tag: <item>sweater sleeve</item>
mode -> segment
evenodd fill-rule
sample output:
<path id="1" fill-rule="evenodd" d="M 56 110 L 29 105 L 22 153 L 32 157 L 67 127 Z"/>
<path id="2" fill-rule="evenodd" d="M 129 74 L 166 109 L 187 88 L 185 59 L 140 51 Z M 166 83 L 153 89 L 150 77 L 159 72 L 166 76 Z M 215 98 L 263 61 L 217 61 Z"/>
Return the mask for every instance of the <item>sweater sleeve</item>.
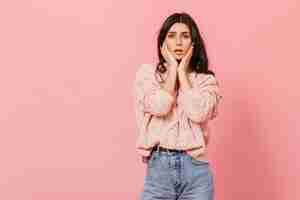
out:
<path id="1" fill-rule="evenodd" d="M 134 85 L 133 89 L 136 106 L 139 112 L 145 113 L 149 113 L 151 115 L 158 116 L 158 117 L 167 115 L 171 111 L 175 98 L 174 96 L 164 89 L 162 87 L 155 79 L 153 72 L 153 66 L 145 64 L 142 64 L 137 71 L 135 76 Z"/>
<path id="2" fill-rule="evenodd" d="M 213 119 L 217 116 L 218 112 L 218 105 L 222 97 L 219 91 L 219 85 L 216 79 L 213 75 L 209 74 L 208 75 L 197 77 L 194 82 L 191 88 L 183 91 L 182 93 L 183 99 L 182 103 L 183 105 L 183 109 L 188 118 L 192 121 L 196 123 L 202 123 Z"/>

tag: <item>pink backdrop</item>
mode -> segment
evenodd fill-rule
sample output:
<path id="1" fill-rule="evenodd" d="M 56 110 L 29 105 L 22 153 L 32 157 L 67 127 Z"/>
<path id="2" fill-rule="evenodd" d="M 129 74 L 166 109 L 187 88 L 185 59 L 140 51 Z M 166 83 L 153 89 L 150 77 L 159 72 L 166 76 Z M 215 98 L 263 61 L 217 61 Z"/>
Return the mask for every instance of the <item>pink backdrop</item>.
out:
<path id="1" fill-rule="evenodd" d="M 299 69 L 300 63 L 299 59 L 300 31 L 299 27 L 300 7 L 298 0 L 272 1 L 174 1 L 118 1 L 25 0 L 21 1 L 0 1 L 0 68 L 0 89 L 1 93 L 0 116 L 0 200 L 59 200 L 138 199 L 143 185 L 145 166 L 135 151 L 135 141 L 137 134 L 131 93 L 134 74 L 139 64 L 156 62 L 156 38 L 159 28 L 165 17 L 176 11 L 186 11 L 195 18 L 206 42 L 212 68 L 216 73 L 221 84 L 223 99 L 218 118 L 211 122 L 212 133 L 209 154 L 215 177 L 216 200 L 236 200 L 271 199 L 276 200 L 300 198 L 299 185 L 300 165 L 298 148 L 300 127 L 297 123 L 300 111 Z"/>

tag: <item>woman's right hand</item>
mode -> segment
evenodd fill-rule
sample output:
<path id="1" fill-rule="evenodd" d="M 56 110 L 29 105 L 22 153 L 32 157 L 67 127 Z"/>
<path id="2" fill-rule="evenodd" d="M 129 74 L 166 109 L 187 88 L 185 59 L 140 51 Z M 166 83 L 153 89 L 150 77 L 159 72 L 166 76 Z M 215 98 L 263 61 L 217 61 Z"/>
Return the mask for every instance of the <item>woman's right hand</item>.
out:
<path id="1" fill-rule="evenodd" d="M 147 156 L 142 156 L 142 162 L 144 163 L 148 163 L 148 162 L 150 158 L 150 156 L 145 157 Z"/>
<path id="2" fill-rule="evenodd" d="M 167 63 L 168 66 L 165 67 L 174 67 L 176 71 L 178 64 L 178 63 L 174 56 L 171 53 L 168 49 L 166 43 L 167 42 L 164 42 L 162 47 L 160 47 L 161 53 Z"/>

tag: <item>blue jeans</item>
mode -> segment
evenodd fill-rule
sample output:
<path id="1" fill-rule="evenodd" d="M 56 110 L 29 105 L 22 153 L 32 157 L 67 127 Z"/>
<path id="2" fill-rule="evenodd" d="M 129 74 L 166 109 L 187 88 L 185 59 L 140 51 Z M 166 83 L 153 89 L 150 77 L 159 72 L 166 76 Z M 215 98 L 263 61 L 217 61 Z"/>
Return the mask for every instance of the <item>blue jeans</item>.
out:
<path id="1" fill-rule="evenodd" d="M 176 152 L 153 151 L 148 161 L 146 175 L 144 181 L 144 187 L 140 197 L 141 200 L 213 200 L 214 190 L 213 174 L 209 162 L 196 160 L 186 153 Z"/>

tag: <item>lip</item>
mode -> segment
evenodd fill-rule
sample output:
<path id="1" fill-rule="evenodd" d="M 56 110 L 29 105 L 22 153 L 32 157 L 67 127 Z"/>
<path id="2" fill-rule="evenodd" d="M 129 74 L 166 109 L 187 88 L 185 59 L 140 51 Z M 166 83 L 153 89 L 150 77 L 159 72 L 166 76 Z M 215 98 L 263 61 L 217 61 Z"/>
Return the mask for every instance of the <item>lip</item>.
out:
<path id="1" fill-rule="evenodd" d="M 184 52 L 178 51 L 176 52 L 175 50 L 175 54 L 178 55 L 182 55 L 183 53 Z"/>
<path id="2" fill-rule="evenodd" d="M 174 50 L 175 54 L 183 54 L 183 50 L 175 50 L 175 52 Z"/>

